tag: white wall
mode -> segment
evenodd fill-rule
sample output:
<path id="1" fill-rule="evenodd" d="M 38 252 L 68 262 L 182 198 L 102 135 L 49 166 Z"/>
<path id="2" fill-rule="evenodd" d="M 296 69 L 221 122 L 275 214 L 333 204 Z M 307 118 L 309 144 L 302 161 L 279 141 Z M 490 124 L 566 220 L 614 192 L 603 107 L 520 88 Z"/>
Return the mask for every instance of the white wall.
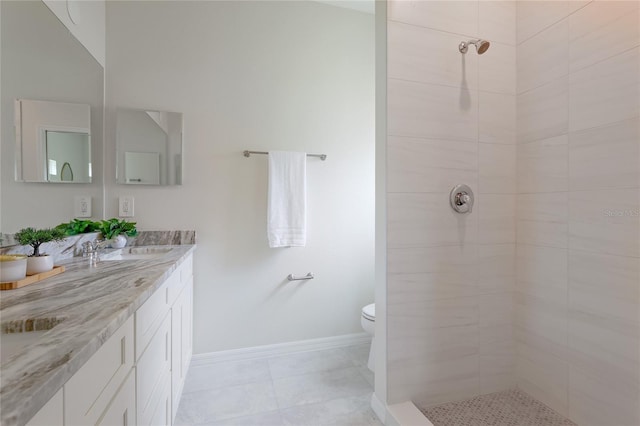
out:
<path id="1" fill-rule="evenodd" d="M 104 68 L 105 65 L 105 0 L 42 0 L 47 6 L 80 42 Z M 72 14 L 74 20 L 70 19 Z"/>
<path id="2" fill-rule="evenodd" d="M 156 188 L 107 184 L 107 217 L 116 213 L 118 195 L 134 195 L 136 219 L 141 229 L 196 229 L 198 244 L 195 261 L 195 353 L 199 353 L 360 332 L 360 308 L 374 299 L 374 15 L 311 2 L 108 2 L 107 9 L 107 91 L 108 120 L 112 120 L 115 106 L 184 112 L 184 186 Z M 268 249 L 266 234 L 267 156 L 242 157 L 242 150 L 297 150 L 328 155 L 327 161 L 308 159 L 308 242 L 306 248 Z M 305 274 L 312 270 L 317 278 L 308 282 L 287 282 L 287 274 Z M 116 147 L 110 134 L 108 171 L 113 173 Z M 115 182 L 113 174 L 105 180 Z"/>
<path id="3" fill-rule="evenodd" d="M 518 2 L 518 197 L 517 364 L 518 386 L 580 425 L 640 425 L 640 4 L 634 1 L 590 2 L 559 2 L 552 7 L 545 2 Z"/>
<path id="4" fill-rule="evenodd" d="M 482 1 L 434 1 L 412 2 L 398 0 L 388 2 L 387 41 L 387 223 L 387 404 L 410 400 L 423 407 L 505 389 L 514 385 L 514 349 L 512 329 L 512 297 L 515 278 L 515 193 L 516 189 L 515 86 L 515 3 Z M 454 185 L 463 183 L 470 185 L 476 195 L 476 206 L 471 214 L 459 215 L 449 206 L 449 194 Z M 469 38 L 484 38 L 492 43 L 485 55 L 478 56 L 472 46 L 465 56 L 458 51 L 458 43 Z"/>
<path id="5" fill-rule="evenodd" d="M 73 200 L 75 195 L 86 195 L 92 198 L 92 210 L 95 217 L 102 218 L 103 184 L 102 175 L 104 76 L 102 67 L 43 3 L 39 1 L 22 1 L 18 2 L 0 2 L 2 10 L 1 105 L 1 212 L 0 229 L 5 233 L 13 233 L 26 226 L 50 227 L 74 218 Z M 91 105 L 92 184 L 60 184 L 15 182 L 14 175 L 15 143 L 14 118 L 14 101 L 18 98 L 87 104 Z"/>

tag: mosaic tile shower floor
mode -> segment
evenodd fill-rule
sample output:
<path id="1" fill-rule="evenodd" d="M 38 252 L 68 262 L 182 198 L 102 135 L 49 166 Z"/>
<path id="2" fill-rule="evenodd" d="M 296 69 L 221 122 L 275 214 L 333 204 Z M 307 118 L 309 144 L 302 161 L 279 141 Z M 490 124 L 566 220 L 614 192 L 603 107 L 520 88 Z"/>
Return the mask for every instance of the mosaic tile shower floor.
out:
<path id="1" fill-rule="evenodd" d="M 521 391 L 514 389 L 506 391 L 475 397 L 467 400 L 439 405 L 421 410 L 435 426 L 577 426 L 576 424 L 565 418 L 548 407 Z"/>

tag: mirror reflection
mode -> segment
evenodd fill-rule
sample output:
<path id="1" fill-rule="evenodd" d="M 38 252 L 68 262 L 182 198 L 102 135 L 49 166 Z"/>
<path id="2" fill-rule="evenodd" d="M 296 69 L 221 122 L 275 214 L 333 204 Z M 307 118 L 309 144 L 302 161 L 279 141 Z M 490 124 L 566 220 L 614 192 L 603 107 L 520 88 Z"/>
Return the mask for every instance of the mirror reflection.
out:
<path id="1" fill-rule="evenodd" d="M 117 182 L 124 184 L 164 185 L 182 185 L 182 132 L 183 118 L 182 113 L 146 110 L 126 109 L 118 109 L 116 118 L 117 146 Z"/>
<path id="2" fill-rule="evenodd" d="M 16 180 L 28 182 L 85 183 L 91 183 L 91 169 L 90 106 L 86 104 L 76 104 L 56 102 L 27 100 L 17 100 L 16 105 L 16 150 L 19 154 L 20 161 L 16 161 Z"/>

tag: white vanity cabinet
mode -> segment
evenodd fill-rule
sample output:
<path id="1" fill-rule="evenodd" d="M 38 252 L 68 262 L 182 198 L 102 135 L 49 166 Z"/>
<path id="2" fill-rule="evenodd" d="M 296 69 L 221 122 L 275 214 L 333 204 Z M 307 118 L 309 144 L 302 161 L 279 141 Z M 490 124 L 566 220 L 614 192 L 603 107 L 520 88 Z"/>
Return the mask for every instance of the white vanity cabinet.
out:
<path id="1" fill-rule="evenodd" d="M 192 353 L 192 314 L 193 296 L 192 256 L 190 255 L 171 275 L 98 350 L 67 382 L 64 386 L 29 422 L 27 426 L 52 425 L 120 425 L 124 426 L 171 425 L 175 417 Z"/>

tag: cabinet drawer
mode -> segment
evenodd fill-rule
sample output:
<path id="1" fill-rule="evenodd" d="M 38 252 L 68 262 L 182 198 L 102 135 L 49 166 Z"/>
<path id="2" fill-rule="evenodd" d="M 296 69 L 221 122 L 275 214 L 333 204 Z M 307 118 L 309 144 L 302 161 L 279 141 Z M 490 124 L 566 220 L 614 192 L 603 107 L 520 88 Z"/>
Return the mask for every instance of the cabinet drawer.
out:
<path id="1" fill-rule="evenodd" d="M 132 370 L 127 378 L 106 410 L 101 417 L 97 424 L 103 426 L 136 426 L 135 397 L 135 374 Z"/>
<path id="2" fill-rule="evenodd" d="M 170 277 L 159 289 L 155 291 L 135 313 L 135 359 L 139 360 L 158 328 L 164 319 L 169 309 L 169 296 L 168 289 L 171 281 Z"/>
<path id="3" fill-rule="evenodd" d="M 171 319 L 168 313 L 164 317 L 160 328 L 157 330 L 147 348 L 138 361 L 136 368 L 136 385 L 137 413 L 138 425 L 148 424 L 155 411 L 155 407 L 159 393 L 163 392 L 164 381 L 170 378 L 171 340 Z"/>
<path id="4" fill-rule="evenodd" d="M 133 317 L 130 317 L 102 346 L 87 362 L 82 368 L 75 373 L 64 386 L 64 408 L 66 425 L 79 425 L 96 424 L 99 418 L 133 367 L 133 338 L 134 334 Z"/>

